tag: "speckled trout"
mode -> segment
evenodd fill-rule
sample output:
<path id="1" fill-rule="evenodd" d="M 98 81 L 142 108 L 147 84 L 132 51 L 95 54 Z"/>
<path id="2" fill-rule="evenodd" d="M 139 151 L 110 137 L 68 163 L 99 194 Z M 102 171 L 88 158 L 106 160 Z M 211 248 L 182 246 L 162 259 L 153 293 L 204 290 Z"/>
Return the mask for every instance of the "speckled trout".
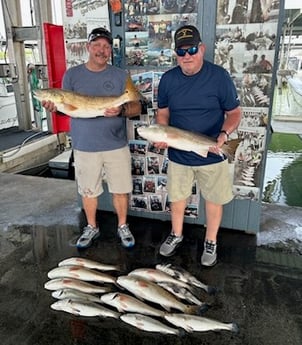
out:
<path id="1" fill-rule="evenodd" d="M 33 92 L 35 98 L 40 101 L 50 101 L 54 103 L 58 111 L 75 118 L 93 118 L 103 116 L 106 109 L 116 107 L 132 101 L 137 101 L 143 98 L 142 97 L 136 88 L 129 75 L 127 80 L 124 92 L 119 96 L 89 96 L 70 91 L 57 88 L 37 89 Z"/>
<path id="2" fill-rule="evenodd" d="M 194 152 L 199 155 L 203 157 L 207 157 L 210 147 L 216 146 L 216 140 L 211 137 L 170 126 L 157 124 L 155 124 L 148 126 L 142 126 L 137 128 L 138 134 L 143 138 L 151 142 L 165 142 L 168 146 L 181 150 L 190 152 Z M 238 146 L 242 139 L 232 139 L 222 146 L 221 149 L 220 156 L 225 155 L 229 158 L 232 159 Z"/>

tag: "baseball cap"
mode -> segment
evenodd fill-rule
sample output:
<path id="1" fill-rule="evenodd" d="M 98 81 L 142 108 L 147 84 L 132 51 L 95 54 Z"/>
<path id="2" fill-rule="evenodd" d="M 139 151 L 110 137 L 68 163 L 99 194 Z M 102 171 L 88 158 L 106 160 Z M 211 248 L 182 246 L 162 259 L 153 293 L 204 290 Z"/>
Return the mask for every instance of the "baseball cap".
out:
<path id="1" fill-rule="evenodd" d="M 196 27 L 191 25 L 186 25 L 177 29 L 174 36 L 175 45 L 175 49 L 179 48 L 186 45 L 191 46 L 195 46 L 201 43 L 200 33 Z"/>
<path id="2" fill-rule="evenodd" d="M 113 40 L 111 33 L 106 29 L 101 27 L 100 28 L 96 28 L 92 30 L 88 37 L 88 41 L 89 43 L 93 41 L 98 38 L 103 38 L 107 39 L 112 46 Z"/>

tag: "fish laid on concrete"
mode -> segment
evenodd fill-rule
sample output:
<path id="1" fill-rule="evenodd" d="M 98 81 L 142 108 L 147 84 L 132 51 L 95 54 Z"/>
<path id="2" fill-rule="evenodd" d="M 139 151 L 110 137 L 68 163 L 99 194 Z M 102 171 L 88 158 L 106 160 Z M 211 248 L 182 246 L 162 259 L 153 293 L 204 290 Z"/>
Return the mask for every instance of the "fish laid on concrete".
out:
<path id="1" fill-rule="evenodd" d="M 192 332 L 196 331 L 198 332 L 213 331 L 228 330 L 226 331 L 238 332 L 239 330 L 237 323 L 225 323 L 208 318 L 203 317 L 194 315 L 190 315 L 178 313 L 173 313 L 171 314 L 166 314 L 164 318 L 169 322 L 176 326 L 184 329 L 188 332 Z"/>
<path id="2" fill-rule="evenodd" d="M 137 313 L 127 313 L 120 316 L 120 319 L 125 322 L 139 329 L 144 331 L 161 333 L 166 334 L 181 335 L 181 331 L 177 329 L 172 328 L 159 321 L 154 319 L 151 317 Z"/>
<path id="3" fill-rule="evenodd" d="M 157 284 L 173 294 L 174 295 L 180 299 L 185 300 L 189 302 L 200 306 L 204 305 L 204 302 L 201 301 L 190 292 L 190 291 L 183 287 L 176 285 L 172 283 L 166 282 L 159 282 Z"/>
<path id="4" fill-rule="evenodd" d="M 142 126 L 137 128 L 138 134 L 143 138 L 151 142 L 164 142 L 170 147 L 185 151 L 194 152 L 199 155 L 203 157 L 207 157 L 209 148 L 216 145 L 216 140 L 210 137 L 174 127 L 163 125 L 158 124 L 154 124 L 149 126 Z M 228 143 L 222 146 L 220 155 L 224 154 L 231 159 L 233 159 L 235 155 L 235 152 L 239 144 L 243 140 L 239 139 L 228 140 Z"/>
<path id="5" fill-rule="evenodd" d="M 61 278 L 73 278 L 85 281 L 93 281 L 101 283 L 111 283 L 115 284 L 116 282 L 116 278 L 111 276 L 108 274 L 83 267 L 79 266 L 60 266 L 53 269 L 48 272 L 48 276 L 50 279 Z"/>
<path id="6" fill-rule="evenodd" d="M 120 271 L 120 266 L 118 265 L 105 264 L 103 263 L 79 257 L 70 257 L 59 262 L 58 266 L 62 266 L 71 265 L 80 266 L 88 268 L 95 269 L 102 271 Z"/>
<path id="7" fill-rule="evenodd" d="M 45 289 L 50 290 L 56 290 L 68 288 L 76 290 L 87 293 L 106 293 L 111 291 L 111 288 L 106 286 L 99 286 L 86 282 L 77 279 L 69 278 L 55 278 L 57 279 L 52 279 L 44 284 Z"/>
<path id="8" fill-rule="evenodd" d="M 113 311 L 98 304 L 93 302 L 76 300 L 68 299 L 64 299 L 55 302 L 51 304 L 51 308 L 55 310 L 67 312 L 79 316 L 85 316 L 92 317 L 96 316 L 105 317 L 120 318 L 120 313 Z"/>
<path id="9" fill-rule="evenodd" d="M 204 290 L 209 294 L 213 294 L 217 292 L 217 290 L 215 287 L 211 286 L 205 284 L 200 281 L 190 273 L 184 269 L 171 264 L 157 264 L 155 268 L 166 273 L 176 279 L 184 282 L 188 284 L 191 284 Z"/>
<path id="10" fill-rule="evenodd" d="M 78 300 L 94 302 L 98 303 L 102 303 L 101 298 L 98 296 L 94 294 L 90 294 L 82 292 L 77 290 L 66 288 L 67 289 L 62 289 L 56 290 L 51 293 L 52 297 L 53 297 L 57 299 L 67 299 Z"/>
<path id="11" fill-rule="evenodd" d="M 57 88 L 39 89 L 34 90 L 33 94 L 36 99 L 40 101 L 50 101 L 54 103 L 58 111 L 75 118 L 93 118 L 101 116 L 104 116 L 105 110 L 109 108 L 117 107 L 126 103 L 133 101 L 139 101 L 142 97 L 136 88 L 129 76 L 126 82 L 125 90 L 121 96 L 105 96 L 101 97 L 97 96 L 88 96 L 67 90 Z"/>
<path id="12" fill-rule="evenodd" d="M 140 277 L 147 280 L 158 283 L 161 282 L 169 282 L 177 286 L 180 286 L 185 288 L 189 290 L 191 290 L 191 286 L 180 280 L 175 279 L 170 275 L 160 270 L 151 268 L 140 268 L 132 271 L 127 274 L 130 276 L 135 276 Z"/>
<path id="13" fill-rule="evenodd" d="M 160 305 L 166 310 L 170 312 L 171 308 L 176 309 L 188 314 L 198 314 L 203 311 L 204 308 L 199 306 L 193 305 L 187 305 L 179 301 L 175 296 L 156 284 L 152 282 L 139 277 L 134 276 L 119 276 L 117 279 L 117 283 L 121 286 L 135 295 L 137 297 Z"/>
<path id="14" fill-rule="evenodd" d="M 146 315 L 159 317 L 163 317 L 165 314 L 165 312 L 154 308 L 141 301 L 136 298 L 126 294 L 117 292 L 105 294 L 100 297 L 102 302 L 109 305 L 114 307 L 120 312 L 129 312 L 140 313 Z"/>

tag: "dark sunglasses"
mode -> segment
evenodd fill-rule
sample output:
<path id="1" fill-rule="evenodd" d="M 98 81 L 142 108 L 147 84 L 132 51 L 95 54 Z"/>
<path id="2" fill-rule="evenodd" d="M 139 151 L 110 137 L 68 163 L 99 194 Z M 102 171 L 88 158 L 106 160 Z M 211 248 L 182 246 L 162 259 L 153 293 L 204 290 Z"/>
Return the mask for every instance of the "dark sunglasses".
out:
<path id="1" fill-rule="evenodd" d="M 195 55 L 198 51 L 199 46 L 192 46 L 192 47 L 184 49 L 183 48 L 179 48 L 175 50 L 176 54 L 181 57 L 184 57 L 186 54 L 187 53 L 190 55 Z"/>

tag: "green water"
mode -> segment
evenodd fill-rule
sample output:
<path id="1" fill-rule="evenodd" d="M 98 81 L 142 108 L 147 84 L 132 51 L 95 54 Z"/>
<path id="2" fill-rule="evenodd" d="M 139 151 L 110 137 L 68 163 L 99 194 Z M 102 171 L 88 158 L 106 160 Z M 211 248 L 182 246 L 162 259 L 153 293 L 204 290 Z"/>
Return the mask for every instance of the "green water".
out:
<path id="1" fill-rule="evenodd" d="M 280 133 L 273 133 L 267 156 L 265 177 L 264 182 L 263 201 L 271 203 L 302 207 L 302 140 L 301 135 Z"/>

